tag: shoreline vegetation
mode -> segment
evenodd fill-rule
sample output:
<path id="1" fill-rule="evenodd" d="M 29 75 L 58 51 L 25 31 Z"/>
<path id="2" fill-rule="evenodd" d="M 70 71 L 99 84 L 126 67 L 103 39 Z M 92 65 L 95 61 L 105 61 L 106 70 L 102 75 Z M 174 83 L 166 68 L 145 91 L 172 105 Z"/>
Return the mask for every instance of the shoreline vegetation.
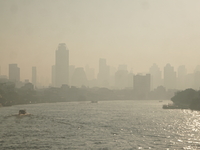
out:
<path id="1" fill-rule="evenodd" d="M 200 91 L 196 91 L 196 90 L 189 88 L 191 89 L 187 89 L 183 91 L 179 91 L 175 93 L 175 95 L 171 98 L 172 104 L 163 105 L 163 109 L 187 109 L 200 111 Z"/>
<path id="2" fill-rule="evenodd" d="M 26 104 L 47 103 L 62 102 L 85 101 L 89 101 L 94 102 L 110 100 L 153 100 L 151 99 L 158 100 L 168 100 L 175 94 L 173 93 L 177 90 L 168 90 L 168 91 L 162 86 L 159 87 L 153 91 L 149 92 L 139 91 L 135 91 L 132 89 L 123 89 L 113 90 L 106 88 L 101 88 L 97 87 L 91 88 L 83 86 L 79 88 L 73 86 L 63 85 L 60 87 L 51 87 L 40 89 L 35 89 L 33 84 L 31 83 L 24 83 L 24 85 L 19 88 L 15 88 L 15 83 L 11 82 L 7 81 L 9 82 L 0 82 L 0 106 L 8 106 Z"/>

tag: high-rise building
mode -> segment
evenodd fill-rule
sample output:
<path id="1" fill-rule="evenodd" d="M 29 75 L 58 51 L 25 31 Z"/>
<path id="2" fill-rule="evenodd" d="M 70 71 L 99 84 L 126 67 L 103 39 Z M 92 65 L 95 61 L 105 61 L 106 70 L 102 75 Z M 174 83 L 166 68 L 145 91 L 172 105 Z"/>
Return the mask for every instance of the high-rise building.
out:
<path id="1" fill-rule="evenodd" d="M 118 68 L 117 72 L 115 74 L 115 87 L 119 89 L 123 89 L 128 87 L 128 74 L 127 65 L 119 65 Z"/>
<path id="2" fill-rule="evenodd" d="M 99 59 L 99 72 L 97 77 L 98 81 L 100 87 L 109 87 L 109 67 L 106 63 L 106 59 L 101 59 L 103 58 Z"/>
<path id="3" fill-rule="evenodd" d="M 88 80 L 93 80 L 95 77 L 95 69 L 94 68 L 90 68 L 89 65 L 86 65 L 85 68 L 85 72 Z"/>
<path id="4" fill-rule="evenodd" d="M 72 81 L 72 77 L 74 73 L 75 69 L 75 65 L 70 65 L 69 68 L 69 85 L 71 85 Z"/>
<path id="5" fill-rule="evenodd" d="M 109 84 L 111 89 L 115 88 L 115 74 L 117 70 L 115 67 L 111 66 L 110 65 L 109 74 Z"/>
<path id="6" fill-rule="evenodd" d="M 167 64 L 164 68 L 164 85 L 166 89 L 176 89 L 176 72 L 174 71 L 174 67 L 173 67 L 169 64 Z"/>
<path id="7" fill-rule="evenodd" d="M 84 68 L 80 67 L 79 68 L 75 68 L 74 72 L 72 76 L 71 85 L 74 86 L 79 87 L 84 86 L 88 86 L 88 83 L 87 78 L 85 73 Z"/>
<path id="8" fill-rule="evenodd" d="M 191 88 L 195 89 L 194 84 L 194 73 L 189 73 L 191 74 L 187 74 L 185 80 L 186 90 L 187 88 Z"/>
<path id="9" fill-rule="evenodd" d="M 162 85 L 162 76 L 161 72 L 159 68 L 156 64 L 152 64 L 154 65 L 150 67 L 149 72 L 151 75 L 151 90 L 153 90 L 157 88 L 157 87 Z"/>
<path id="10" fill-rule="evenodd" d="M 69 50 L 67 48 L 65 43 L 60 43 L 57 50 L 56 49 L 56 54 L 55 71 L 55 83 L 56 87 L 61 87 L 62 84 L 69 84 Z"/>
<path id="11" fill-rule="evenodd" d="M 194 89 L 196 90 L 200 90 L 200 65 L 196 66 L 196 67 L 194 71 Z"/>
<path id="12" fill-rule="evenodd" d="M 32 68 L 32 83 L 34 86 L 34 87 L 38 85 L 36 85 L 37 83 L 37 71 L 35 66 L 33 67 Z"/>
<path id="13" fill-rule="evenodd" d="M 177 74 L 178 72 L 177 79 L 177 89 L 182 90 L 184 90 L 186 87 L 186 79 L 187 71 L 185 66 L 183 65 L 181 66 L 179 66 L 178 69 Z"/>
<path id="14" fill-rule="evenodd" d="M 148 95 L 150 91 L 151 79 L 151 75 L 149 74 L 144 75 L 138 74 L 136 75 L 134 75 L 133 78 L 133 89 L 135 93 L 138 98 L 147 98 Z"/>
<path id="15" fill-rule="evenodd" d="M 16 65 L 18 64 L 9 64 L 9 80 L 15 82 L 19 82 L 20 80 L 20 68 Z"/>

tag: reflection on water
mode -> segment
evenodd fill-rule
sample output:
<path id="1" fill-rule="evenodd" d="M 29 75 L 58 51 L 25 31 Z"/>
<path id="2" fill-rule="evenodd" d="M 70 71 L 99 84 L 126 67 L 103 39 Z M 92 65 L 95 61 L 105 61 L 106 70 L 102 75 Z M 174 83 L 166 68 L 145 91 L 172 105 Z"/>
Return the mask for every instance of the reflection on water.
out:
<path id="1" fill-rule="evenodd" d="M 96 149 L 100 150 L 104 149 L 128 149 L 164 149 L 168 150 L 175 149 L 200 149 L 199 131 L 200 127 L 200 113 L 196 111 L 184 110 L 167 110 L 161 109 L 164 102 L 152 101 L 111 101 L 95 103 L 87 102 L 78 103 L 80 102 L 63 103 L 41 104 L 16 106 L 4 108 L 0 108 L 0 149 L 41 149 L 39 150 L 48 149 Z M 24 116 L 20 116 L 15 115 L 19 110 L 24 108 L 33 115 Z"/>

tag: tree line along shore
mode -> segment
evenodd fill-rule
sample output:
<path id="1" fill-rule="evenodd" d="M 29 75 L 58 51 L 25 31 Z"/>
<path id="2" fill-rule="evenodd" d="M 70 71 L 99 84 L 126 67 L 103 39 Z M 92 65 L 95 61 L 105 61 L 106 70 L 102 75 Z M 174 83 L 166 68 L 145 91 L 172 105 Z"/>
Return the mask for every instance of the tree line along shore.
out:
<path id="1" fill-rule="evenodd" d="M 0 105 L 3 106 L 7 106 L 23 104 L 46 103 L 57 102 L 80 101 L 90 101 L 113 100 L 153 100 L 151 99 L 158 100 L 168 100 L 175 94 L 173 93 L 177 90 L 168 90 L 168 91 L 163 87 L 161 86 L 157 88 L 153 91 L 146 93 L 142 91 L 138 92 L 137 90 L 137 92 L 132 89 L 119 89 L 113 90 L 106 88 L 101 88 L 97 87 L 91 88 L 83 86 L 79 88 L 73 86 L 63 85 L 60 87 L 51 87 L 39 89 L 35 89 L 33 84 L 31 83 L 25 83 L 22 87 L 18 88 L 16 88 L 15 83 L 11 82 L 6 82 L 0 83 Z"/>

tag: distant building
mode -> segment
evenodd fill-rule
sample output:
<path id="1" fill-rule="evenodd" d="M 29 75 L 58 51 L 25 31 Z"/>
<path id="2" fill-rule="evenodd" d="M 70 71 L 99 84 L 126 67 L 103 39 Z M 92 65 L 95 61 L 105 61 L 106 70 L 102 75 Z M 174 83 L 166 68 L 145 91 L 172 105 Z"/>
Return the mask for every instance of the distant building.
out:
<path id="1" fill-rule="evenodd" d="M 128 83 L 126 88 L 133 89 L 133 77 L 134 73 L 133 75 L 132 70 L 128 75 L 128 80 L 127 78 Z"/>
<path id="2" fill-rule="evenodd" d="M 107 87 L 108 89 L 109 85 L 109 74 L 110 70 L 109 72 L 109 67 L 106 63 L 106 59 L 101 59 L 103 58 L 99 59 L 99 72 L 97 77 L 98 81 L 100 87 Z"/>
<path id="3" fill-rule="evenodd" d="M 86 65 L 85 68 L 86 75 L 88 80 L 93 80 L 95 77 L 95 69 L 94 68 L 90 68 L 89 65 Z"/>
<path id="4" fill-rule="evenodd" d="M 136 74 L 138 75 L 134 75 L 133 77 L 133 81 L 134 85 L 133 83 L 133 88 L 136 94 L 137 94 L 142 97 L 146 97 L 147 95 L 150 91 L 151 79 L 151 75 L 149 74 L 144 75 Z"/>
<path id="5" fill-rule="evenodd" d="M 7 79 L 9 78 L 5 75 L 0 75 L 0 79 Z"/>
<path id="6" fill-rule="evenodd" d="M 111 89 L 115 89 L 115 74 L 117 70 L 115 67 L 111 66 L 110 65 L 109 74 L 109 84 Z"/>
<path id="7" fill-rule="evenodd" d="M 126 70 L 118 70 L 115 74 L 115 87 L 118 89 L 123 89 L 127 87 L 128 83 L 128 71 Z"/>
<path id="8" fill-rule="evenodd" d="M 37 71 L 35 66 L 33 67 L 32 68 L 32 83 L 34 86 L 34 87 L 38 85 L 36 85 L 37 83 Z"/>
<path id="9" fill-rule="evenodd" d="M 200 90 L 200 65 L 196 66 L 196 67 L 194 71 L 194 89 L 196 90 Z"/>
<path id="10" fill-rule="evenodd" d="M 174 67 L 173 67 L 169 64 L 167 64 L 164 68 L 164 86 L 167 90 L 170 89 L 176 89 L 176 72 L 174 71 Z"/>
<path id="11" fill-rule="evenodd" d="M 56 51 L 56 55 L 55 72 L 55 83 L 56 87 L 61 87 L 62 84 L 69 84 L 69 50 L 67 48 L 65 43 L 60 43 L 57 50 Z"/>
<path id="12" fill-rule="evenodd" d="M 71 85 L 72 81 L 72 77 L 74 73 L 75 69 L 75 65 L 70 65 L 69 68 L 69 85 Z"/>
<path id="13" fill-rule="evenodd" d="M 185 66 L 183 65 L 181 66 L 179 66 L 178 69 L 177 74 L 178 72 L 177 79 L 177 88 L 178 90 L 182 90 L 186 89 L 186 79 L 187 71 Z"/>
<path id="14" fill-rule="evenodd" d="M 156 64 L 152 64 L 154 65 L 150 67 L 149 72 L 151 76 L 151 90 L 153 90 L 157 88 L 157 87 L 162 85 L 162 74 L 159 68 Z"/>
<path id="15" fill-rule="evenodd" d="M 9 64 L 9 79 L 10 81 L 15 82 L 15 83 L 20 81 L 20 68 L 16 65 L 18 64 Z"/>
<path id="16" fill-rule="evenodd" d="M 115 88 L 119 89 L 123 89 L 127 87 L 128 87 L 128 74 L 129 74 L 127 69 L 127 65 L 119 65 L 118 68 L 118 70 L 115 74 Z"/>
<path id="17" fill-rule="evenodd" d="M 79 87 L 84 86 L 88 86 L 88 83 L 87 78 L 85 73 L 84 68 L 80 67 L 78 69 L 77 67 L 74 71 L 73 75 L 72 76 L 71 85 L 74 86 Z"/>
<path id="18" fill-rule="evenodd" d="M 189 73 L 191 74 L 187 74 L 185 80 L 186 88 L 191 88 L 195 89 L 194 84 L 195 83 L 194 80 L 194 73 Z"/>

